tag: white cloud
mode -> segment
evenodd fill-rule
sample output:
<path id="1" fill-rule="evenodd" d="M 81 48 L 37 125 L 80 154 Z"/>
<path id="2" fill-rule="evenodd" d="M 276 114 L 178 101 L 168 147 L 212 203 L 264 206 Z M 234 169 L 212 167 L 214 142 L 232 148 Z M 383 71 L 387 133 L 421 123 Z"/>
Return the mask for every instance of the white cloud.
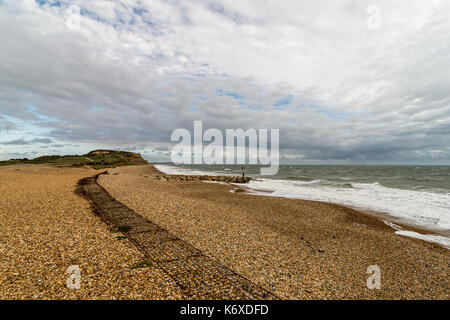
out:
<path id="1" fill-rule="evenodd" d="M 1 113 L 48 128 L 55 139 L 124 146 L 143 143 L 168 143 L 171 130 L 180 127 L 191 128 L 193 120 L 203 120 L 206 126 L 222 128 L 253 127 L 280 127 L 281 146 L 287 156 L 300 155 L 304 158 L 333 159 L 449 159 L 450 74 L 446 72 L 449 54 L 450 20 L 445 17 L 450 7 L 448 1 L 376 1 L 381 10 L 381 30 L 369 30 L 366 25 L 368 1 L 257 1 L 169 1 L 60 1 L 61 6 L 39 5 L 34 1 L 0 1 L 0 91 Z M 68 4 L 80 6 L 83 14 L 79 31 L 69 30 L 66 25 Z M 41 122 L 27 110 L 29 104 L 36 106 L 38 112 L 54 121 Z M 283 100 L 290 104 L 273 106 Z"/>

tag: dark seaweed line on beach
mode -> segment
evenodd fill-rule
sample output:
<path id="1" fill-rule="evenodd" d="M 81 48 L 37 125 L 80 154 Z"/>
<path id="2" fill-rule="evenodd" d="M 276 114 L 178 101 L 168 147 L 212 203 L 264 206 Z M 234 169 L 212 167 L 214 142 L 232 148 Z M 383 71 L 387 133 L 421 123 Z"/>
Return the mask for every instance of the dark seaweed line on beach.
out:
<path id="1" fill-rule="evenodd" d="M 95 176 L 82 179 L 78 182 L 76 193 L 83 196 L 89 200 L 93 210 L 112 230 L 121 232 L 146 256 L 146 263 L 155 264 L 173 280 L 180 288 L 188 299 L 279 299 L 276 295 L 253 283 L 249 280 L 233 271 L 224 265 L 212 259 L 186 242 L 178 238 L 159 226 L 146 219 L 112 197 L 97 181 L 99 175 L 107 173 L 106 171 Z"/>

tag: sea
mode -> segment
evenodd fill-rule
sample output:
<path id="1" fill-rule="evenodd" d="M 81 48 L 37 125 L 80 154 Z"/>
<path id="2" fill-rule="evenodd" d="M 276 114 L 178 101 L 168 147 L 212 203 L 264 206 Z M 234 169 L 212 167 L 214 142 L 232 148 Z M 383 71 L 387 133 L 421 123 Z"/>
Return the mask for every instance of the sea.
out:
<path id="1" fill-rule="evenodd" d="M 246 175 L 257 179 L 245 185 L 249 193 L 270 196 L 319 201 L 339 204 L 373 213 L 386 218 L 386 223 L 394 227 L 399 235 L 410 236 L 438 243 L 450 249 L 450 166 L 446 165 L 435 166 L 429 165 L 281 165 L 277 174 L 272 176 L 260 176 L 260 166 L 247 165 L 243 168 Z M 217 175 L 242 175 L 242 165 L 185 165 L 159 164 L 155 166 L 160 170 L 168 174 L 177 174 L 194 175 L 198 174 Z M 430 234 L 422 234 L 404 229 L 392 222 L 402 222 L 403 224 L 416 226 L 430 231 Z"/>

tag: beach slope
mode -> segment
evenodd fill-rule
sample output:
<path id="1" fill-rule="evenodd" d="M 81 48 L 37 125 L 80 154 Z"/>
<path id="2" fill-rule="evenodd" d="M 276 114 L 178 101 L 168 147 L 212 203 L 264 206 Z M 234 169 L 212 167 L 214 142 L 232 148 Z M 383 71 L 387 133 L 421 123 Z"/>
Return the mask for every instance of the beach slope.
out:
<path id="1" fill-rule="evenodd" d="M 282 298 L 293 299 L 450 299 L 449 273 L 450 251 L 436 244 L 394 234 L 394 230 L 377 218 L 342 206 L 317 202 L 250 195 L 239 192 L 231 192 L 235 186 L 197 181 L 175 181 L 156 178 L 161 174 L 151 166 L 118 168 L 114 174 L 100 176 L 99 182 L 115 198 L 137 212 L 236 272 Z M 368 289 L 366 283 L 368 277 L 367 268 L 374 265 L 379 267 L 381 272 L 381 289 Z"/>

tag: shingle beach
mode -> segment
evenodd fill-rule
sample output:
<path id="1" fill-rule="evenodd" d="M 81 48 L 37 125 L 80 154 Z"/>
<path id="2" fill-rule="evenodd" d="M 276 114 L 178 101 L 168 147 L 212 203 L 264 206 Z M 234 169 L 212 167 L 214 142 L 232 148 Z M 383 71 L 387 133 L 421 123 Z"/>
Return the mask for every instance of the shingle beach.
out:
<path id="1" fill-rule="evenodd" d="M 89 202 L 74 193 L 78 180 L 99 173 L 94 170 L 39 166 L 6 167 L 0 169 L 0 256 L 0 299 L 174 299 L 181 298 L 180 292 L 171 279 L 159 270 L 152 267 L 136 268 L 143 259 L 142 254 L 130 243 L 126 239 L 120 240 L 121 233 L 113 232 L 93 213 Z M 81 290 L 69 290 L 66 285 L 69 276 L 66 272 L 70 265 L 78 265 L 81 273 Z"/>
<path id="2" fill-rule="evenodd" d="M 152 165 L 108 169 L 109 174 L 101 175 L 98 181 L 112 197 L 143 217 L 194 248 L 213 261 L 282 299 L 450 299 L 449 273 L 450 251 L 438 245 L 394 234 L 394 230 L 378 219 L 366 214 L 337 205 L 316 202 L 250 195 L 242 192 L 229 192 L 237 186 L 197 181 L 179 181 L 156 178 L 160 175 Z M 81 179 L 94 176 L 102 171 L 82 168 L 59 168 L 43 165 L 0 168 L 0 254 L 0 299 L 178 299 L 187 297 L 174 280 L 157 265 L 144 263 L 146 259 L 143 253 L 119 231 L 106 224 L 94 212 L 89 201 L 77 193 L 77 184 Z M 81 290 L 67 289 L 67 267 L 77 265 L 81 271 Z M 367 268 L 372 265 L 379 265 L 381 273 L 381 289 L 367 289 L 366 282 L 368 277 Z"/>
<path id="3" fill-rule="evenodd" d="M 236 187 L 198 181 L 176 181 L 152 178 L 157 173 L 151 166 L 116 168 L 116 174 L 100 176 L 99 181 L 112 196 L 140 214 L 196 247 L 209 256 L 282 298 L 289 299 L 446 299 L 450 297 L 449 274 L 449 250 L 434 244 L 394 234 L 394 230 L 380 220 L 360 212 L 340 206 L 325 203 L 259 196 L 229 192 Z M 366 285 L 367 268 L 372 265 L 379 265 L 381 273 L 381 290 L 369 290 Z"/>

